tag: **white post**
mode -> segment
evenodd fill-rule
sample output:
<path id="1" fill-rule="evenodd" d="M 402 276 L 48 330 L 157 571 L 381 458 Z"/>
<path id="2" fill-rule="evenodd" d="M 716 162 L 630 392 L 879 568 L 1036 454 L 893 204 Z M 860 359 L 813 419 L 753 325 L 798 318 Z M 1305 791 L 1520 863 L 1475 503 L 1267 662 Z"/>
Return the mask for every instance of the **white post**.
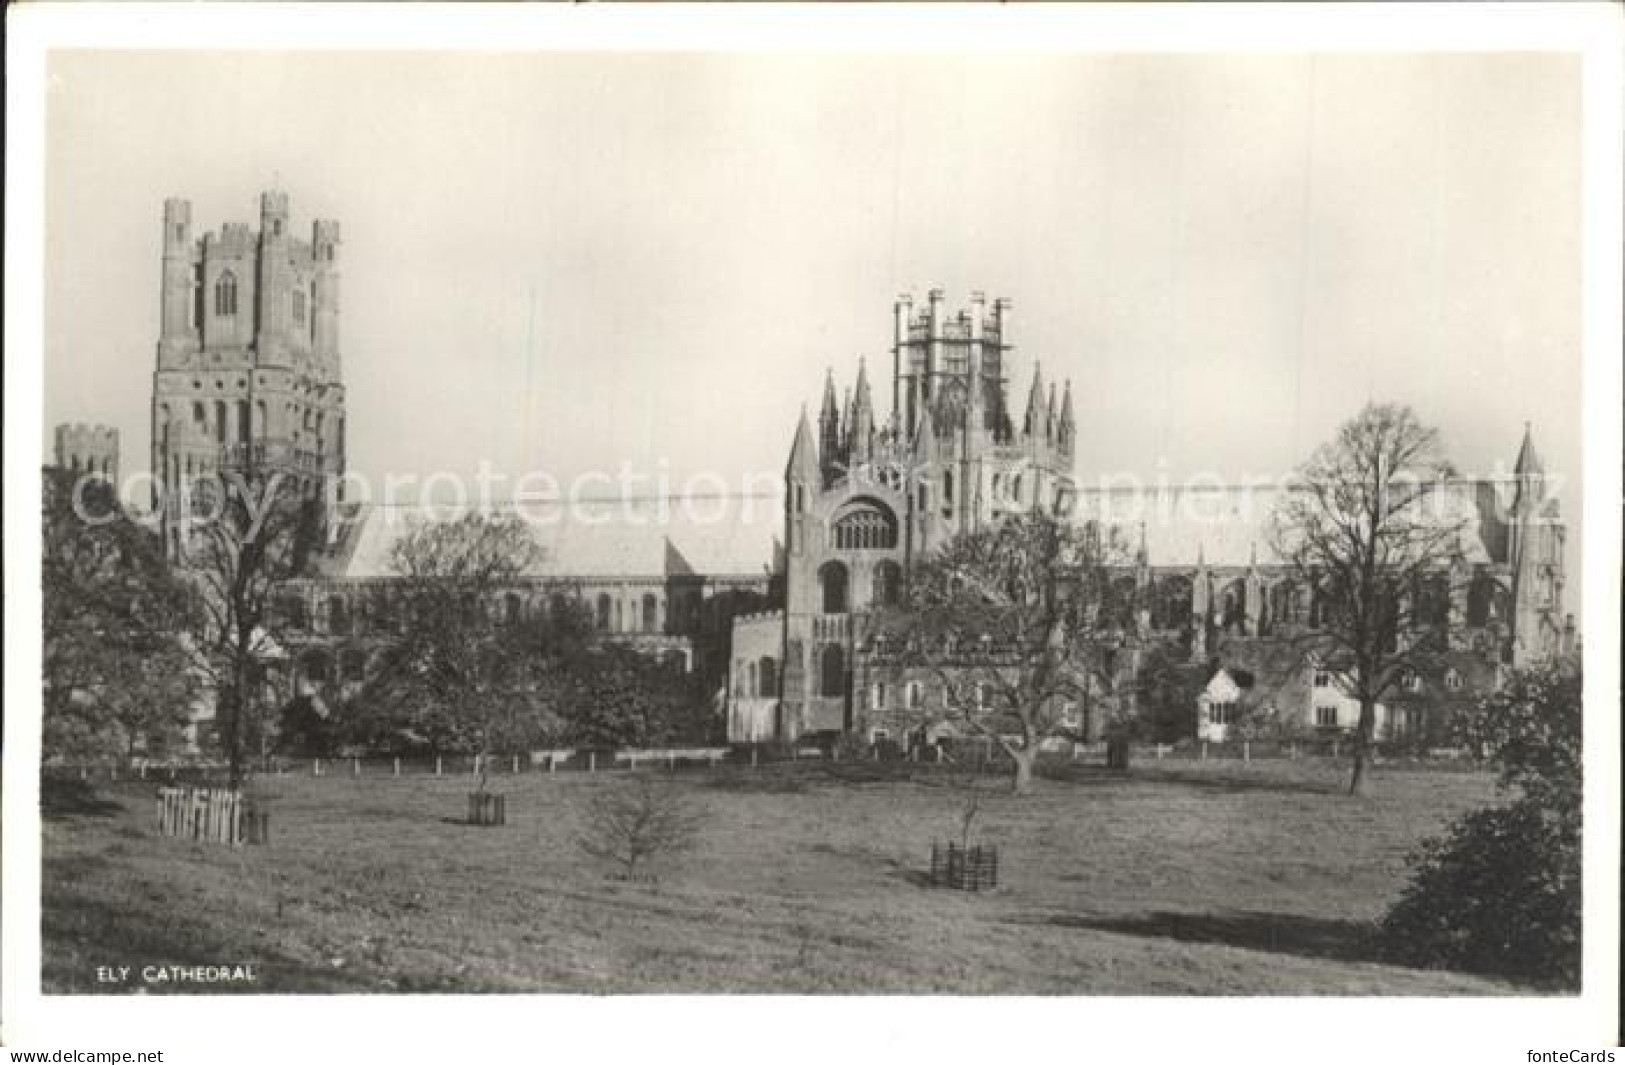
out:
<path id="1" fill-rule="evenodd" d="M 359 758 L 357 757 L 352 759 L 352 764 L 353 776 L 358 778 L 360 774 Z"/>
<path id="2" fill-rule="evenodd" d="M 393 774 L 396 778 L 400 776 L 400 760 L 398 756 L 393 759 Z"/>
<path id="3" fill-rule="evenodd" d="M 668 769 L 674 770 L 675 766 L 675 754 L 668 751 Z"/>
<path id="4" fill-rule="evenodd" d="M 473 775 L 479 775 L 482 756 L 479 754 L 475 754 L 472 766 L 472 771 Z"/>
<path id="5" fill-rule="evenodd" d="M 320 759 L 313 759 L 313 776 L 318 777 L 321 775 L 321 766 Z"/>
<path id="6" fill-rule="evenodd" d="M 556 753 L 549 751 L 547 759 L 548 772 L 551 774 L 555 772 L 557 760 Z"/>
<path id="7" fill-rule="evenodd" d="M 437 755 L 435 761 L 435 774 L 437 777 L 442 775 L 443 765 L 442 756 Z"/>
<path id="8" fill-rule="evenodd" d="M 1250 741 L 1244 739 L 1243 744 L 1243 757 L 1244 763 L 1250 763 Z"/>
<path id="9" fill-rule="evenodd" d="M 520 763 L 519 756 L 515 754 L 512 760 L 512 771 L 516 776 L 520 771 Z"/>
<path id="10" fill-rule="evenodd" d="M 146 778 L 146 771 L 147 767 L 145 763 L 142 763 L 139 768 L 140 779 L 145 780 Z"/>
<path id="11" fill-rule="evenodd" d="M 1206 761 L 1208 757 L 1208 743 L 1205 739 L 1201 745 L 1200 756 L 1200 760 Z"/>
<path id="12" fill-rule="evenodd" d="M 589 773 L 595 772 L 596 758 L 596 751 L 589 751 Z"/>

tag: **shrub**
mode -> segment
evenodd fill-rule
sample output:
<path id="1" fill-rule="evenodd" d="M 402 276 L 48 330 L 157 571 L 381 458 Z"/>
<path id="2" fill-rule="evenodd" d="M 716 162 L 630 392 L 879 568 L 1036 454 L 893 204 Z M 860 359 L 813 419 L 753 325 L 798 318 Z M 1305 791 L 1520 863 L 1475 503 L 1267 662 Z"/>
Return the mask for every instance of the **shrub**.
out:
<path id="1" fill-rule="evenodd" d="M 1414 878 L 1384 920 L 1384 933 L 1395 959 L 1429 967 L 1452 967 L 1519 978 L 1566 990 L 1579 989 L 1581 930 L 1581 682 L 1578 668 L 1556 667 L 1516 675 L 1504 689 L 1488 697 L 1458 723 L 1458 735 L 1498 768 L 1501 788 L 1520 793 L 1514 802 L 1470 813 L 1452 824 L 1442 838 L 1427 839 L 1410 859 Z"/>
<path id="2" fill-rule="evenodd" d="M 685 851 L 697 844 L 702 819 L 698 809 L 674 787 L 651 776 L 639 775 L 598 792 L 587 802 L 581 815 L 577 844 L 586 854 L 621 865 L 621 879 L 636 880 L 640 863 Z"/>

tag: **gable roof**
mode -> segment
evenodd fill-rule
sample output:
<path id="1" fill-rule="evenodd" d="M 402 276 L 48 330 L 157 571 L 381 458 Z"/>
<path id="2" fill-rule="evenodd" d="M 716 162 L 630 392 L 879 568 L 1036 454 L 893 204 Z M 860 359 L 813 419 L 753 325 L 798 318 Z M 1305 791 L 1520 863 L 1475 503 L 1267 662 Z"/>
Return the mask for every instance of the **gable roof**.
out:
<path id="1" fill-rule="evenodd" d="M 782 506 L 776 495 L 642 498 L 629 500 L 525 501 L 518 505 L 492 506 L 493 511 L 519 514 L 529 525 L 546 558 L 528 576 L 564 579 L 663 579 L 676 577 L 759 578 L 772 574 L 778 558 L 777 533 L 782 524 Z M 422 522 L 449 521 L 462 516 L 464 511 L 447 506 L 361 504 L 347 507 L 333 528 L 323 574 L 339 578 L 376 578 L 393 576 L 389 554 L 394 543 Z"/>

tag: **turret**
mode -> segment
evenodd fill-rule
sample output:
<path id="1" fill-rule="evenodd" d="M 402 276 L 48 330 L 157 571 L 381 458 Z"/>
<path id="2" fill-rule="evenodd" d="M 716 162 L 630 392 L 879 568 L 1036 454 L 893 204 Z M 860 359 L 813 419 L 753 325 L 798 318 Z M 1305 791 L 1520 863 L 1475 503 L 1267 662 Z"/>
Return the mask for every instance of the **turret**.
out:
<path id="1" fill-rule="evenodd" d="M 1033 381 L 1025 414 L 1023 433 L 1028 437 L 1038 436 L 1043 434 L 1044 402 L 1044 388 L 1041 367 L 1039 363 L 1035 361 Z"/>
<path id="2" fill-rule="evenodd" d="M 832 368 L 827 373 L 819 424 L 819 465 L 827 481 L 832 474 L 839 457 L 840 417 Z"/>
<path id="3" fill-rule="evenodd" d="M 846 448 L 853 464 L 870 461 L 872 455 L 875 422 L 870 388 L 864 360 L 860 357 L 858 375 L 852 402 L 852 411 Z"/>
<path id="4" fill-rule="evenodd" d="M 312 350 L 317 357 L 332 362 L 337 359 L 339 348 L 338 323 L 340 304 L 339 284 L 340 276 L 336 265 L 337 247 L 340 242 L 340 228 L 338 222 L 330 220 L 316 220 L 313 225 L 312 248 L 314 275 L 312 286 Z"/>
<path id="5" fill-rule="evenodd" d="M 171 342 L 197 339 L 196 305 L 197 301 L 194 249 L 191 227 L 191 205 L 186 199 L 172 198 L 164 202 L 164 218 L 160 342 Z"/>
<path id="6" fill-rule="evenodd" d="M 1075 436 L 1075 424 L 1069 379 L 1064 387 L 1058 430 L 1058 439 L 1062 453 L 1068 456 L 1072 455 Z"/>

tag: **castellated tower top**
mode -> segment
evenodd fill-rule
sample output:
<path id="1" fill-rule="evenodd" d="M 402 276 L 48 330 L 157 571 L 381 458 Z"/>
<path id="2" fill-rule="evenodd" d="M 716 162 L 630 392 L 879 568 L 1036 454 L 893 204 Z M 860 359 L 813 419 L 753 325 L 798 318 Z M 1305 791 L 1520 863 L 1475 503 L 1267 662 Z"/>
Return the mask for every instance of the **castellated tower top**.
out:
<path id="1" fill-rule="evenodd" d="M 116 482 L 119 475 L 119 431 L 115 428 L 102 425 L 71 424 L 63 423 L 55 427 L 54 456 L 55 465 L 60 469 L 100 476 Z"/>

